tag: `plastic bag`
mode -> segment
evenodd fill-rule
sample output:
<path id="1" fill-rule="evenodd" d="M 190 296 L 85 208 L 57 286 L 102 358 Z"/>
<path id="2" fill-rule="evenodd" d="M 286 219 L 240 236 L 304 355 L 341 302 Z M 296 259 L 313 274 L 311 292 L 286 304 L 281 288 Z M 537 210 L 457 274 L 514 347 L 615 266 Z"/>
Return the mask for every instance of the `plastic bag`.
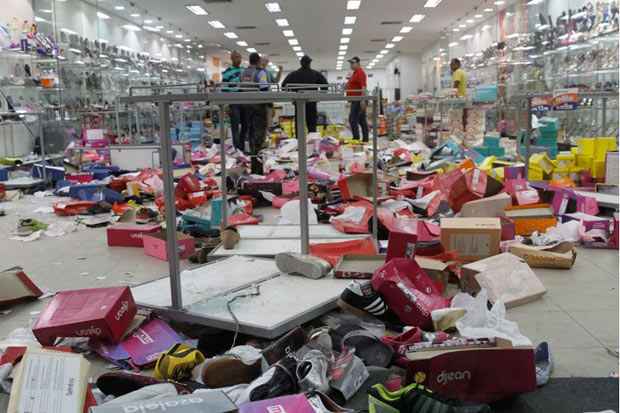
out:
<path id="1" fill-rule="evenodd" d="M 279 224 L 282 225 L 290 225 L 288 224 L 296 225 L 300 223 L 300 200 L 292 200 L 283 205 L 281 209 L 281 218 Z M 315 211 L 314 213 L 315 206 L 308 200 L 308 225 L 314 225 L 318 224 L 318 220 Z"/>
<path id="2" fill-rule="evenodd" d="M 506 319 L 506 310 L 504 304 L 501 300 L 497 301 L 493 306 L 491 310 L 487 310 L 488 292 L 482 288 L 475 298 L 468 294 L 462 293 L 457 294 L 452 300 L 451 308 L 462 308 L 466 310 L 465 315 L 456 322 L 456 327 L 461 335 L 468 338 L 480 338 L 497 337 L 506 339 L 511 341 L 514 346 L 531 346 L 532 342 L 528 338 L 521 334 L 517 323 Z"/>
<path id="3" fill-rule="evenodd" d="M 370 238 L 364 238 L 366 239 L 320 244 L 310 244 L 310 254 L 328 261 L 334 268 L 344 255 L 375 255 L 378 253 L 374 241 Z"/>

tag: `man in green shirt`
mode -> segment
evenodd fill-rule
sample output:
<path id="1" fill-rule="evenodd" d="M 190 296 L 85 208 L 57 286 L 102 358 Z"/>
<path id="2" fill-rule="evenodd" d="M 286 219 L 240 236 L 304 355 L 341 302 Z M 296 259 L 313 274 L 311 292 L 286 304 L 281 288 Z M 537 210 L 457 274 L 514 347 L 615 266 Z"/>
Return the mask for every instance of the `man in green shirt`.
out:
<path id="1" fill-rule="evenodd" d="M 244 151 L 245 142 L 247 138 L 247 125 L 245 120 L 244 109 L 243 105 L 230 105 L 229 112 L 231 127 L 231 131 L 233 139 L 233 144 L 239 151 Z M 234 50 L 230 55 L 232 64 L 222 73 L 222 79 L 224 83 L 241 83 L 241 75 L 244 69 L 241 65 L 242 57 L 240 53 Z M 222 89 L 225 92 L 238 92 L 240 88 L 230 85 Z"/>

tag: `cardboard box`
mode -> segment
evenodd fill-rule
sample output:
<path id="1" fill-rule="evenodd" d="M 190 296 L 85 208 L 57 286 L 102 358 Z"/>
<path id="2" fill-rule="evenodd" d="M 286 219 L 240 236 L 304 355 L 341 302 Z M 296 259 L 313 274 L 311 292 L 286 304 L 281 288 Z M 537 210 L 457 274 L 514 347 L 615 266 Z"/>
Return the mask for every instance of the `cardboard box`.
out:
<path id="1" fill-rule="evenodd" d="M 564 223 L 571 221 L 577 221 L 581 222 L 584 227 L 586 232 L 594 229 L 598 229 L 608 231 L 610 226 L 610 218 L 604 217 L 600 217 L 579 212 L 574 213 L 561 215 L 561 222 Z"/>
<path id="2" fill-rule="evenodd" d="M 498 254 L 500 250 L 501 226 L 499 218 L 441 218 L 441 242 L 445 250 L 450 251 L 456 251 L 461 259 L 468 261 L 474 261 Z"/>
<path id="3" fill-rule="evenodd" d="M 143 234 L 155 233 L 161 230 L 161 226 L 158 224 L 152 224 L 142 225 L 119 223 L 121 224 L 116 224 L 107 228 L 107 238 L 108 246 L 136 247 L 143 248 Z"/>
<path id="4" fill-rule="evenodd" d="M 505 209 L 513 204 L 511 196 L 506 193 L 500 193 L 493 196 L 472 201 L 465 203 L 461 211 L 461 216 L 470 218 L 475 217 L 501 217 L 505 215 Z"/>
<path id="5" fill-rule="evenodd" d="M 529 189 L 516 192 L 515 197 L 518 205 L 529 205 L 536 204 L 540 202 L 540 198 L 538 192 L 534 189 Z"/>
<path id="6" fill-rule="evenodd" d="M 564 269 L 570 269 L 574 264 L 577 254 L 575 247 L 572 242 L 563 242 L 557 245 L 545 247 L 537 247 L 520 244 L 513 244 L 509 246 L 509 252 L 523 259 L 530 267 L 541 268 Z"/>
<path id="7" fill-rule="evenodd" d="M 154 257 L 164 261 L 168 261 L 166 234 L 165 232 L 158 232 L 160 233 L 144 234 L 143 241 L 144 251 L 146 255 Z M 195 240 L 191 237 L 181 232 L 177 232 L 177 238 L 178 254 L 180 259 L 185 259 L 190 257 L 195 251 Z"/>
<path id="8" fill-rule="evenodd" d="M 349 200 L 359 198 L 371 199 L 373 195 L 372 186 L 373 176 L 369 173 L 359 173 L 343 178 L 338 181 L 338 186 L 341 192 L 341 196 L 343 200 Z"/>
<path id="9" fill-rule="evenodd" d="M 201 392 L 169 398 L 155 399 L 116 404 L 96 406 L 90 409 L 90 413 L 146 413 L 144 412 L 163 413 L 234 413 L 239 411 L 236 406 L 224 392 L 213 390 L 208 392 Z"/>
<path id="10" fill-rule="evenodd" d="M 385 261 L 387 262 L 394 258 L 401 258 L 401 257 L 413 259 L 415 252 L 417 240 L 417 233 L 406 232 L 402 231 L 390 231 L 388 241 L 387 257 Z"/>
<path id="11" fill-rule="evenodd" d="M 21 362 L 14 371 L 14 376 L 7 413 L 43 413 L 47 412 L 78 413 L 83 413 L 87 393 L 90 363 L 81 355 L 67 352 L 36 350 L 31 348 L 25 354 Z"/>
<path id="12" fill-rule="evenodd" d="M 116 342 L 120 340 L 136 314 L 137 308 L 129 288 L 125 287 L 86 289 L 60 292 L 52 299 L 41 313 L 33 328 L 33 332 L 38 341 L 43 345 L 52 346 L 57 337 L 95 337 L 101 340 Z"/>
<path id="13" fill-rule="evenodd" d="M 14 267 L 0 272 L 0 306 L 7 306 L 23 300 L 38 298 L 44 294 L 25 273 L 21 267 Z"/>
<path id="14" fill-rule="evenodd" d="M 519 306 L 541 298 L 547 292 L 542 283 L 524 260 L 518 256 L 508 253 L 503 253 L 498 255 L 464 265 L 461 274 L 461 280 L 468 293 L 473 295 L 478 293 L 484 287 L 488 292 L 490 302 L 503 301 L 507 308 Z"/>
<path id="15" fill-rule="evenodd" d="M 334 269 L 334 277 L 341 279 L 371 279 L 375 271 L 385 264 L 385 256 L 381 255 L 368 256 L 360 255 L 345 255 Z"/>
<path id="16" fill-rule="evenodd" d="M 512 220 L 515 225 L 515 231 L 517 235 L 528 236 L 532 234 L 535 230 L 543 234 L 547 229 L 556 225 L 557 221 L 549 204 L 532 204 L 534 205 L 518 206 L 514 206 L 506 208 L 506 217 Z"/>
<path id="17" fill-rule="evenodd" d="M 310 413 L 315 413 L 315 411 L 304 394 L 296 394 L 270 399 L 246 403 L 241 405 L 239 408 L 239 413 Z"/>

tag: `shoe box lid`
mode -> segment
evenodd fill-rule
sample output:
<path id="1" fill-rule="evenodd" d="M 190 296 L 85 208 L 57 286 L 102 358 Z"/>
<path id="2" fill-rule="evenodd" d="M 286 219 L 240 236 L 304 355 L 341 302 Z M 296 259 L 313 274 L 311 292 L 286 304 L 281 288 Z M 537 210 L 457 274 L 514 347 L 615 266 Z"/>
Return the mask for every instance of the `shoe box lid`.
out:
<path id="1" fill-rule="evenodd" d="M 201 393 L 196 393 L 169 398 L 128 402 L 110 405 L 105 404 L 91 408 L 90 413 L 112 413 L 151 412 L 156 413 L 160 412 L 173 413 L 201 413 L 205 412 L 214 413 L 233 413 L 238 411 L 236 406 L 224 392 L 214 390 Z"/>

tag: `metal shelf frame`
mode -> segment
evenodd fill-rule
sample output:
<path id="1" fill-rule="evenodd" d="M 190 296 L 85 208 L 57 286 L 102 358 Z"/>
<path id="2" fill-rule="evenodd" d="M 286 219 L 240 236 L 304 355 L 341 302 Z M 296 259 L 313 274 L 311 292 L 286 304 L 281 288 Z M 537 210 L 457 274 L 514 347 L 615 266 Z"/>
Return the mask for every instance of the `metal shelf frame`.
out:
<path id="1" fill-rule="evenodd" d="M 266 91 L 257 91 L 258 84 L 221 84 L 205 89 L 203 93 L 177 94 L 162 94 L 162 87 L 151 88 L 152 95 L 132 95 L 135 89 L 144 90 L 144 88 L 130 88 L 130 96 L 119 98 L 119 103 L 133 104 L 144 103 L 157 103 L 160 120 L 160 157 L 163 171 L 167 246 L 171 292 L 171 311 L 178 316 L 184 315 L 181 285 L 180 268 L 176 232 L 176 213 L 173 174 L 173 162 L 171 158 L 170 119 L 170 106 L 175 102 L 208 102 L 212 106 L 218 106 L 222 116 L 226 105 L 261 104 L 280 102 L 291 102 L 295 105 L 297 112 L 296 120 L 299 158 L 301 252 L 307 254 L 309 249 L 308 192 L 307 151 L 305 125 L 306 121 L 306 102 L 345 101 L 349 102 L 362 101 L 369 102 L 372 106 L 371 118 L 372 122 L 372 144 L 373 158 L 372 165 L 373 205 L 374 209 L 373 222 L 373 239 L 377 240 L 378 223 L 377 208 L 378 203 L 377 184 L 377 150 L 379 103 L 379 94 L 376 89 L 371 95 L 365 91 L 356 91 L 360 96 L 349 96 L 336 85 L 304 85 L 303 89 L 316 88 L 313 90 L 281 89 L 279 85 L 271 84 Z M 226 153 L 225 144 L 227 132 L 224 122 L 220 122 L 221 181 L 223 206 L 222 221 L 225 228 L 228 222 L 227 209 L 226 164 Z M 236 88 L 234 92 L 224 91 L 232 87 Z M 201 316 L 194 314 L 199 321 Z"/>

